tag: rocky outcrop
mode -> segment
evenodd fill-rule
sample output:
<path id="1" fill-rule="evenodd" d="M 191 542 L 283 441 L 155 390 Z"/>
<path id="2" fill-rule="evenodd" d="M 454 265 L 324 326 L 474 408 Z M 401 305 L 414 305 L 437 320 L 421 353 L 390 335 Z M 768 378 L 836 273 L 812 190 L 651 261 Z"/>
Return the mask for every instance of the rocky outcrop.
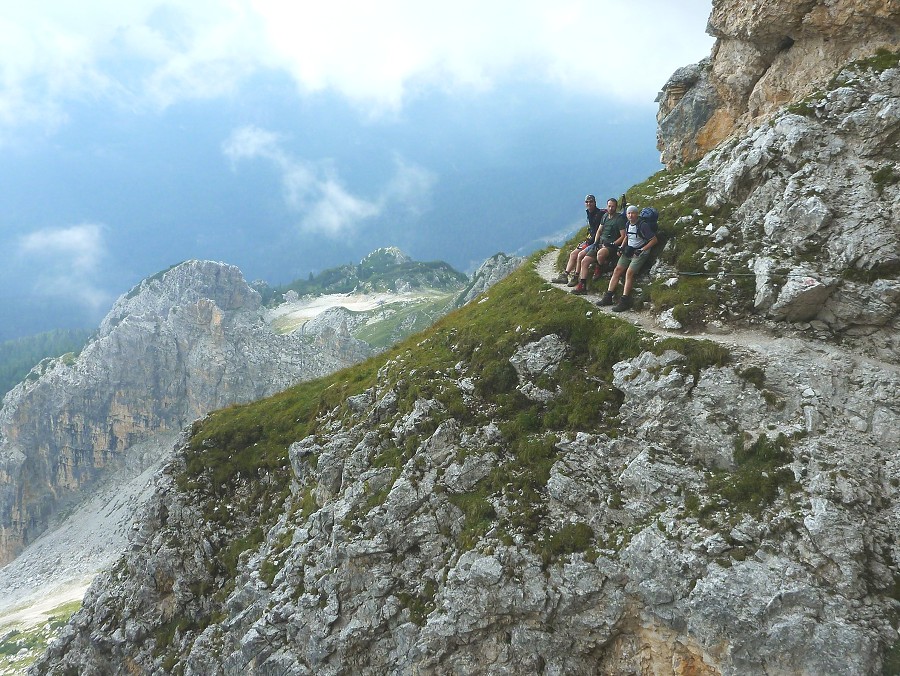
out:
<path id="1" fill-rule="evenodd" d="M 801 102 L 786 106 L 740 136 L 721 144 L 693 166 L 662 176 L 638 199 L 658 207 L 668 242 L 650 276 L 660 277 L 681 301 L 666 323 L 703 313 L 702 327 L 745 325 L 850 346 L 883 360 L 900 364 L 900 152 L 900 53 L 846 65 L 836 73 L 830 87 Z M 699 293 L 706 293 L 705 308 L 699 311 Z M 688 285 L 706 277 L 703 288 Z"/>
<path id="2" fill-rule="evenodd" d="M 869 7 L 839 1 L 758 5 L 716 1 L 710 26 L 722 33 L 710 61 L 677 72 L 667 150 L 674 165 L 707 152 L 695 167 L 660 175 L 628 192 L 636 203 L 659 206 L 667 245 L 635 293 L 643 326 L 652 324 L 648 308 L 674 330 L 701 325 L 715 342 L 647 334 L 557 290 L 525 268 L 411 343 L 365 364 L 344 379 L 253 404 L 253 416 L 223 412 L 196 424 L 162 472 L 122 559 L 94 582 L 78 612 L 32 674 L 102 674 L 122 667 L 146 674 L 359 674 L 484 673 L 749 675 L 894 673 L 900 660 L 900 545 L 900 428 L 898 332 L 900 64 L 891 59 L 847 65 L 822 91 L 756 121 L 838 56 L 867 56 L 896 37 L 896 2 Z M 851 44 L 869 23 L 875 39 L 859 50 Z M 692 129 L 684 146 L 673 141 L 677 125 Z M 844 26 L 846 38 L 833 32 L 828 21 Z M 810 63 L 817 48 L 825 65 Z"/>
<path id="3" fill-rule="evenodd" d="M 117 301 L 77 360 L 58 359 L 43 365 L 7 395 L 0 411 L 0 564 L 8 561 L 43 531 L 57 507 L 74 499 L 103 472 L 121 468 L 128 449 L 154 435 L 175 432 L 207 412 L 232 403 L 253 400 L 282 389 L 302 379 L 319 376 L 362 359 L 370 353 L 366 345 L 335 329 L 311 336 L 276 336 L 262 318 L 259 294 L 248 286 L 237 267 L 205 261 L 189 261 L 148 279 Z"/>
<path id="4" fill-rule="evenodd" d="M 510 255 L 501 252 L 489 258 L 482 263 L 473 275 L 469 285 L 460 295 L 457 300 L 456 305 L 461 306 L 467 303 L 510 274 L 524 263 L 525 257 Z"/>
<path id="5" fill-rule="evenodd" d="M 871 3 L 864 0 L 778 0 L 762 3 L 739 0 L 714 0 L 706 32 L 716 38 L 711 57 L 694 66 L 678 70 L 666 84 L 660 95 L 658 147 L 664 164 L 671 168 L 699 159 L 722 141 L 741 132 L 787 103 L 800 101 L 822 87 L 843 64 L 873 55 L 879 47 L 895 52 L 900 46 L 900 2 L 892 0 Z"/>
<path id="6" fill-rule="evenodd" d="M 157 489 L 128 553 L 112 571 L 98 578 L 63 637 L 32 670 L 32 674 L 97 673 L 124 663 L 143 673 L 162 674 L 176 664 L 187 674 L 565 673 L 582 674 L 877 674 L 885 647 L 896 641 L 894 585 L 900 579 L 896 493 L 900 373 L 840 351 L 823 352 L 797 341 L 778 340 L 763 352 L 739 352 L 730 365 L 695 369 L 679 350 L 644 352 L 615 364 L 612 381 L 623 396 L 617 433 L 577 432 L 554 438 L 547 475 L 523 480 L 521 472 L 531 457 L 517 454 L 508 423 L 467 419 L 431 398 L 404 405 L 403 356 L 383 364 L 375 385 L 317 420 L 322 433 L 299 439 L 290 447 L 291 496 L 261 543 L 242 554 L 233 579 L 210 565 L 260 522 L 223 528 L 204 505 L 203 493 L 178 489 L 184 457 L 156 477 Z M 579 349 L 553 334 L 523 344 L 512 358 L 520 387 L 539 375 L 559 386 L 568 378 L 559 367 Z M 483 409 L 481 374 L 462 361 L 431 385 L 463 392 L 466 408 Z M 228 510 L 240 511 L 238 494 Z"/>

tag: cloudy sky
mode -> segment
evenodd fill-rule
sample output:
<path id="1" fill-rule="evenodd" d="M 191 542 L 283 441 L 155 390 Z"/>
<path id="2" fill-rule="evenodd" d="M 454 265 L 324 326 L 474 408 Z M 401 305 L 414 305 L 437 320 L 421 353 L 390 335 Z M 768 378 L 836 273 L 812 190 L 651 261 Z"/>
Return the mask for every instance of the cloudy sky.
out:
<path id="1" fill-rule="evenodd" d="M 114 299 L 143 278 L 188 258 L 209 258 L 239 265 L 248 279 L 280 283 L 359 258 L 378 246 L 397 245 L 419 260 L 443 259 L 466 272 L 497 251 L 526 252 L 570 234 L 580 224 L 583 193 L 616 194 L 660 168 L 655 143 L 655 96 L 673 70 L 708 56 L 713 39 L 704 34 L 710 0 L 533 0 L 438 3 L 407 0 L 309 2 L 278 0 L 85 0 L 80 3 L 4 3 L 0 11 L 0 247 L 0 340 L 63 326 L 95 327 Z"/>

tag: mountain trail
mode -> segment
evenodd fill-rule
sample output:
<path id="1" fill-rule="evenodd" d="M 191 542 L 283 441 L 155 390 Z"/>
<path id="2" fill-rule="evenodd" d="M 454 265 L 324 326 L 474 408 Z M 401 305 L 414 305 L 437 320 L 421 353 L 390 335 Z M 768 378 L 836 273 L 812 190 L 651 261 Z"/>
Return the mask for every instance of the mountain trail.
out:
<path id="1" fill-rule="evenodd" d="M 889 371 L 900 376 L 900 366 L 831 344 L 809 338 L 777 335 L 761 330 L 750 330 L 724 325 L 713 331 L 691 333 L 663 328 L 656 316 L 647 311 L 631 310 L 615 314 L 620 318 L 656 335 L 667 337 L 686 337 L 715 342 L 726 346 L 736 351 L 748 351 L 765 356 L 776 352 L 790 354 L 808 359 L 823 357 L 844 359 L 861 362 Z M 565 285 L 550 282 L 560 271 L 555 267 L 559 249 L 554 249 L 541 256 L 534 269 L 542 279 L 563 291 L 571 292 Z M 596 305 L 608 285 L 609 274 L 605 274 L 590 286 L 587 294 L 580 296 L 596 311 L 611 313 L 611 307 L 600 307 Z"/>

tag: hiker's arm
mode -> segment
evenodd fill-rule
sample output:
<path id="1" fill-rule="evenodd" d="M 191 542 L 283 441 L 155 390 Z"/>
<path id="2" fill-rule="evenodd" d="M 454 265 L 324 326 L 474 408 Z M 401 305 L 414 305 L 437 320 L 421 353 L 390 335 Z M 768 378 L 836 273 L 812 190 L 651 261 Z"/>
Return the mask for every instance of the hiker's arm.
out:
<path id="1" fill-rule="evenodd" d="M 639 249 L 642 254 L 650 250 L 650 249 L 658 243 L 658 239 L 655 235 L 652 239 L 647 242 L 644 246 Z"/>
<path id="2" fill-rule="evenodd" d="M 621 229 L 619 237 L 614 243 L 617 246 L 622 246 L 626 240 L 627 234 L 626 229 Z"/>

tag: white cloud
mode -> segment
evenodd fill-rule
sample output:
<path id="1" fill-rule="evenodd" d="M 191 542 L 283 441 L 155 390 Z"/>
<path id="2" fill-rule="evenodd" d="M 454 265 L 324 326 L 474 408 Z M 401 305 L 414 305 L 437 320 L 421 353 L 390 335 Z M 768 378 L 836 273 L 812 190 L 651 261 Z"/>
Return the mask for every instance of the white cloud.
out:
<path id="1" fill-rule="evenodd" d="M 416 0 L 384 0 L 378 4 L 353 0 L 333 0 L 327 3 L 285 3 L 280 0 L 250 0 L 264 22 L 271 46 L 280 62 L 306 90 L 335 89 L 349 98 L 390 107 L 400 106 L 411 91 L 421 86 L 487 88 L 504 79 L 551 81 L 592 93 L 604 93 L 629 102 L 635 94 L 651 100 L 674 69 L 708 55 L 712 40 L 703 34 L 712 2 L 700 0 L 676 3 L 658 0 L 604 0 L 589 2 L 582 0 L 458 0 L 453 3 L 426 3 Z"/>
<path id="2" fill-rule="evenodd" d="M 397 156 L 394 160 L 394 170 L 378 195 L 371 199 L 355 195 L 343 184 L 334 166 L 327 160 L 315 162 L 294 157 L 284 150 L 282 137 L 258 127 L 249 126 L 235 130 L 222 146 L 223 153 L 235 166 L 242 160 L 264 159 L 273 164 L 279 172 L 286 206 L 301 215 L 300 228 L 305 232 L 316 232 L 335 237 L 357 234 L 364 220 L 379 216 L 388 206 L 399 207 L 416 214 L 430 200 L 430 191 L 435 181 L 434 174 Z"/>
<path id="3" fill-rule="evenodd" d="M 488 89 L 503 81 L 551 81 L 586 92 L 606 94 L 620 101 L 651 100 L 673 70 L 708 55 L 712 39 L 702 34 L 711 8 L 711 0 L 592 0 L 496 0 L 487 4 L 478 0 L 435 3 L 412 0 L 332 0 L 320 3 L 267 0 L 86 0 L 80 3 L 5 3 L 0 12 L 0 124 L 9 127 L 39 120 L 49 126 L 64 121 L 67 102 L 86 97 L 106 99 L 127 105 L 167 106 L 182 100 L 233 94 L 248 75 L 260 70 L 289 72 L 302 92 L 332 90 L 374 111 L 401 107 L 408 97 L 430 87 Z"/>
<path id="4" fill-rule="evenodd" d="M 95 311 L 109 304 L 111 296 L 96 284 L 99 269 L 106 255 L 103 226 L 93 224 L 83 224 L 70 227 L 38 230 L 22 237 L 18 241 L 18 254 L 21 261 L 33 271 L 35 282 L 32 290 L 37 294 L 69 299 Z"/>

